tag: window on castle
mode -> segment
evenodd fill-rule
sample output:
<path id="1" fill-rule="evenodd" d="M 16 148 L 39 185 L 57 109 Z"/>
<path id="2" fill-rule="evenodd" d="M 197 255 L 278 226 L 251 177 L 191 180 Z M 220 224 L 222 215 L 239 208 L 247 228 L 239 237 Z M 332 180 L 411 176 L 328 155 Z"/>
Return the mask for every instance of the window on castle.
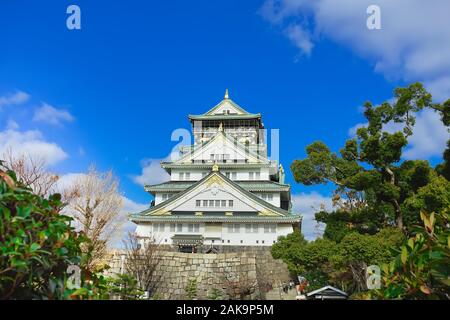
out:
<path id="1" fill-rule="evenodd" d="M 270 226 L 266 224 L 265 226 L 264 224 L 264 233 L 269 233 L 270 231 Z"/>
<path id="2" fill-rule="evenodd" d="M 228 206 L 229 207 L 233 207 L 234 202 L 232 201 L 234 200 L 226 200 L 222 199 L 224 200 L 196 200 L 195 204 L 197 208 L 198 207 L 209 207 L 214 208 L 212 207 L 220 208 L 224 208 Z"/>
<path id="3" fill-rule="evenodd" d="M 155 223 L 153 226 L 153 231 L 156 232 L 164 232 L 165 228 L 165 224 L 163 223 Z"/>
<path id="4" fill-rule="evenodd" d="M 232 180 L 236 180 L 237 178 L 237 173 L 236 172 L 232 172 L 231 178 Z"/>
<path id="5" fill-rule="evenodd" d="M 194 224 L 190 223 L 189 225 L 188 223 L 188 232 L 193 232 L 194 230 Z"/>
<path id="6" fill-rule="evenodd" d="M 258 233 L 259 231 L 259 225 L 258 224 L 254 224 L 252 225 L 253 233 Z"/>
<path id="7" fill-rule="evenodd" d="M 231 233 L 239 233 L 240 231 L 240 224 L 236 224 L 230 223 L 232 224 L 228 224 L 228 232 Z"/>
<path id="8" fill-rule="evenodd" d="M 177 226 L 173 223 L 171 223 L 170 226 L 170 230 L 171 232 L 175 232 L 175 226 Z"/>
<path id="9" fill-rule="evenodd" d="M 270 228 L 270 232 L 272 233 L 276 233 L 276 225 L 274 224 L 275 225 L 271 225 Z"/>
<path id="10" fill-rule="evenodd" d="M 177 232 L 182 232 L 182 228 L 184 226 L 181 224 L 177 224 Z"/>
<path id="11" fill-rule="evenodd" d="M 260 180 L 260 172 L 249 172 L 249 180 Z"/>
<path id="12" fill-rule="evenodd" d="M 180 172 L 179 175 L 179 180 L 184 180 L 184 172 Z"/>
<path id="13" fill-rule="evenodd" d="M 273 194 L 268 194 L 268 201 L 273 201 Z"/>
<path id="14" fill-rule="evenodd" d="M 251 233 L 252 227 L 252 225 L 251 224 L 247 224 L 246 223 L 245 228 L 246 233 Z"/>
<path id="15" fill-rule="evenodd" d="M 190 174 L 191 173 L 187 172 L 185 174 L 185 180 L 190 180 Z"/>
<path id="16" fill-rule="evenodd" d="M 165 201 L 172 197 L 172 194 L 162 194 L 162 200 Z"/>

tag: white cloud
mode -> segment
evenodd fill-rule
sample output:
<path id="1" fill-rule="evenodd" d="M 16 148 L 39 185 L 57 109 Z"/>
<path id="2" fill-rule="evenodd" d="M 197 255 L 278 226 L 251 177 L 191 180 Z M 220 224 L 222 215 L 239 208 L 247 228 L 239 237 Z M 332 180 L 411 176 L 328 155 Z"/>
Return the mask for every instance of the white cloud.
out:
<path id="1" fill-rule="evenodd" d="M 30 95 L 22 91 L 18 91 L 13 94 L 11 94 L 4 96 L 0 96 L 0 107 L 4 106 L 15 105 L 19 105 L 24 103 L 28 101 L 30 97 Z"/>
<path id="2" fill-rule="evenodd" d="M 298 25 L 290 25 L 285 31 L 286 36 L 290 39 L 293 44 L 302 51 L 305 55 L 309 56 L 310 55 L 314 45 L 313 45 L 310 34 L 307 30 Z"/>
<path id="3" fill-rule="evenodd" d="M 74 118 L 67 110 L 54 108 L 54 107 L 44 102 L 35 112 L 33 119 L 33 121 L 39 122 L 43 122 L 55 125 L 59 125 L 63 122 L 70 122 L 74 121 Z"/>
<path id="4" fill-rule="evenodd" d="M 325 209 L 330 210 L 332 209 L 332 202 L 331 198 L 322 195 L 316 192 L 312 192 L 310 193 L 304 193 L 296 194 L 292 195 L 293 211 L 302 215 L 302 232 L 306 239 L 313 240 L 323 234 L 324 226 L 321 222 L 320 225 L 315 219 L 315 213 L 321 209 L 321 206 L 325 206 Z"/>
<path id="5" fill-rule="evenodd" d="M 369 16 L 366 12 L 368 6 L 375 3 L 371 0 L 266 0 L 261 9 L 261 13 L 264 18 L 283 29 L 291 28 L 293 23 L 302 27 L 303 32 L 309 33 L 310 37 L 303 35 L 304 39 L 319 39 L 324 36 L 347 46 L 360 56 L 366 58 L 374 64 L 375 70 L 382 73 L 388 78 L 410 82 L 419 81 L 424 82 L 427 87 L 433 94 L 434 98 L 440 101 L 450 98 L 450 20 L 448 16 L 450 9 L 450 0 L 436 0 L 432 2 L 420 0 L 378 0 L 375 4 L 381 8 L 381 30 L 369 30 L 365 22 Z M 315 26 L 305 30 L 305 25 Z"/>
<path id="6" fill-rule="evenodd" d="M 129 214 L 138 213 L 147 209 L 150 207 L 150 204 L 144 204 L 136 202 L 124 196 L 123 199 L 123 207 L 120 213 L 126 217 L 128 217 Z M 135 224 L 127 219 L 126 222 L 122 227 L 121 233 L 122 235 L 121 239 L 125 239 L 129 231 L 130 232 L 134 232 L 136 228 L 136 224 Z"/>
<path id="7" fill-rule="evenodd" d="M 170 175 L 163 169 L 161 167 L 160 163 L 163 159 L 144 159 L 141 164 L 142 168 L 142 172 L 140 175 L 132 176 L 132 180 L 136 183 L 143 186 L 149 184 L 156 184 L 161 183 L 165 181 L 170 180 Z"/>
<path id="8" fill-rule="evenodd" d="M 434 156 L 441 156 L 446 147 L 446 143 L 450 138 L 450 134 L 442 123 L 440 117 L 437 113 L 430 110 L 423 110 L 417 117 L 413 135 L 409 139 L 409 145 L 404 154 L 404 159 L 419 159 L 428 158 Z"/>
<path id="9" fill-rule="evenodd" d="M 69 189 L 78 181 L 80 181 L 81 178 L 85 177 L 85 174 L 81 173 L 67 173 L 62 175 L 60 175 L 55 187 L 56 191 L 61 193 Z"/>
<path id="10" fill-rule="evenodd" d="M 23 155 L 44 160 L 47 165 L 53 165 L 67 158 L 68 156 L 64 150 L 60 146 L 55 143 L 49 142 L 45 140 L 41 132 L 37 130 L 19 131 L 12 129 L 7 129 L 4 131 L 0 131 L 0 155 L 10 151 L 11 150 L 14 156 L 23 156 Z"/>
<path id="11" fill-rule="evenodd" d="M 129 232 L 134 232 L 136 228 L 136 224 L 130 221 L 128 217 L 129 214 L 138 213 L 144 210 L 149 208 L 150 204 L 144 204 L 136 202 L 124 196 L 122 198 L 123 202 L 123 206 L 119 214 L 120 216 L 119 220 L 124 222 L 123 223 L 115 236 L 111 242 L 111 247 L 116 248 L 123 248 Z"/>
<path id="12" fill-rule="evenodd" d="M 409 137 L 407 146 L 403 154 L 403 158 L 407 160 L 421 159 L 425 159 L 433 157 L 440 157 L 445 149 L 447 141 L 450 139 L 450 134 L 442 122 L 439 114 L 433 110 L 425 109 L 417 114 L 416 121 L 413 131 L 413 135 Z M 388 123 L 384 128 L 385 131 L 392 133 L 402 130 L 402 125 L 397 123 Z M 349 136 L 354 137 L 358 128 L 366 126 L 368 123 L 360 123 L 349 129 Z"/>
<path id="13" fill-rule="evenodd" d="M 10 130 L 15 130 L 19 129 L 19 126 L 17 122 L 11 119 L 9 119 L 7 123 L 6 128 Z"/>

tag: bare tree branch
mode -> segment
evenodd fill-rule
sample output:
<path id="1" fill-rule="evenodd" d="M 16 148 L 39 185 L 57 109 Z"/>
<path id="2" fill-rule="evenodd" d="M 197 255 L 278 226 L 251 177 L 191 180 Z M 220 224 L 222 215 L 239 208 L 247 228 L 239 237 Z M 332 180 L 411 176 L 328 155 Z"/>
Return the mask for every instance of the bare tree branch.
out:
<path id="1" fill-rule="evenodd" d="M 155 292 L 160 282 L 160 278 L 156 273 L 157 268 L 161 260 L 161 256 L 160 243 L 156 241 L 154 237 L 139 238 L 136 234 L 130 232 L 127 239 L 124 241 L 124 245 L 126 254 L 125 265 L 126 271 L 135 277 L 138 281 L 140 288 L 145 291 L 148 291 L 150 297 Z"/>
<path id="2" fill-rule="evenodd" d="M 87 268 L 94 268 L 102 262 L 107 252 L 108 245 L 113 241 L 118 234 L 125 219 L 120 214 L 123 204 L 123 198 L 118 189 L 119 185 L 117 178 L 113 175 L 112 171 L 101 173 L 97 172 L 95 168 L 91 166 L 86 175 L 81 175 L 66 192 L 66 196 L 68 200 L 68 204 L 63 212 L 73 217 L 76 223 L 75 227 L 84 233 L 91 241 L 90 247 L 83 250 L 90 251 L 91 257 L 87 264 Z"/>

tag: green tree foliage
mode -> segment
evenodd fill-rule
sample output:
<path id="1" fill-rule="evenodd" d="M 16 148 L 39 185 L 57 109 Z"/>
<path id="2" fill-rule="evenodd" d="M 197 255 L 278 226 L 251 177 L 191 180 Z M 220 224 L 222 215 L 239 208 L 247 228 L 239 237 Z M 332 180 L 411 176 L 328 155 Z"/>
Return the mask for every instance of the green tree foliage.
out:
<path id="1" fill-rule="evenodd" d="M 76 232 L 70 225 L 71 218 L 59 213 L 63 205 L 59 193 L 46 198 L 36 195 L 29 189 L 17 181 L 15 173 L 2 167 L 0 163 L 0 299 L 88 299 L 104 297 L 105 292 L 102 283 L 103 278 L 89 272 L 83 268 L 83 263 L 86 258 L 82 253 L 80 247 L 89 243 L 88 239 Z M 76 288 L 70 285 L 69 276 L 66 271 L 70 265 L 80 266 L 80 280 L 81 288 Z"/>
<path id="2" fill-rule="evenodd" d="M 291 166 L 295 180 L 306 185 L 333 183 L 336 187 L 334 200 L 339 203 L 335 212 L 322 212 L 317 215 L 317 220 L 327 223 L 326 237 L 338 241 L 351 230 L 372 234 L 389 225 L 395 225 L 400 229 L 406 228 L 419 219 L 419 211 L 411 211 L 412 207 L 405 208 L 405 202 L 431 181 L 435 174 L 434 170 L 427 161 L 405 161 L 400 164 L 403 149 L 407 144 L 408 137 L 412 135 L 415 122 L 415 114 L 426 107 L 432 109 L 440 114 L 444 125 L 449 125 L 450 100 L 443 104 L 433 104 L 431 96 L 419 82 L 404 88 L 395 89 L 395 103 L 385 102 L 378 106 L 373 106 L 369 101 L 365 105 L 365 115 L 368 125 L 358 128 L 355 138 L 348 140 L 338 154 L 333 152 L 322 142 L 318 141 L 313 143 L 306 148 L 307 157 L 302 160 L 295 160 Z M 385 131 L 385 126 L 392 123 L 401 124 L 402 130 L 392 133 Z M 446 168 L 445 163 L 440 170 L 444 176 Z"/>
<path id="3" fill-rule="evenodd" d="M 126 274 L 121 274 L 114 277 L 108 279 L 108 290 L 111 296 L 119 298 L 121 300 L 140 300 L 144 293 L 138 286 L 138 282 L 132 275 L 124 273 Z"/>
<path id="4" fill-rule="evenodd" d="M 295 275 L 301 275 L 309 281 L 309 290 L 313 290 L 328 284 L 332 284 L 351 292 L 365 290 L 364 267 L 370 265 L 388 262 L 392 258 L 391 247 L 400 244 L 404 238 L 402 232 L 393 228 L 387 228 L 374 235 L 362 234 L 354 231 L 349 233 L 338 243 L 325 238 L 309 242 L 297 231 L 285 237 L 281 237 L 272 247 L 272 256 L 277 259 L 281 259 L 287 264 L 290 271 Z"/>
<path id="5" fill-rule="evenodd" d="M 370 292 L 371 298 L 390 299 L 450 299 L 450 236 L 449 217 L 448 210 L 445 210 L 441 213 L 428 215 L 422 212 L 421 217 L 423 223 L 423 227 L 418 229 L 414 236 L 409 237 L 403 244 L 403 245 L 393 250 L 396 255 L 392 261 L 383 265 L 382 285 L 380 290 Z"/>
<path id="6" fill-rule="evenodd" d="M 272 253 L 285 260 L 293 272 L 316 273 L 316 277 L 346 289 L 351 293 L 360 293 L 365 290 L 365 270 L 369 264 L 386 264 L 384 281 L 385 289 L 379 292 L 379 298 L 401 298 L 448 297 L 448 211 L 450 207 L 450 140 L 443 154 L 443 162 L 434 168 L 425 160 L 402 160 L 402 152 L 413 132 L 416 114 L 425 108 L 431 109 L 440 114 L 443 125 L 450 127 L 450 99 L 441 104 L 433 103 L 431 96 L 419 82 L 404 88 L 395 89 L 394 102 L 386 102 L 374 107 L 369 101 L 365 105 L 366 125 L 358 129 L 355 138 L 349 139 L 338 153 L 332 152 L 328 146 L 319 140 L 306 147 L 306 158 L 294 161 L 291 166 L 295 181 L 308 185 L 332 183 L 335 187 L 332 211 L 322 210 L 316 213 L 316 220 L 327 225 L 323 236 L 329 242 L 320 241 L 324 253 L 331 252 L 325 261 L 321 260 L 321 255 L 317 256 L 318 265 L 308 263 L 307 256 L 311 249 L 318 246 L 319 240 L 305 244 L 301 236 L 281 239 Z M 386 131 L 386 125 L 398 124 L 400 129 L 396 132 Z M 426 232 L 416 229 L 421 219 L 425 222 Z M 420 212 L 435 212 L 431 218 Z M 405 235 L 409 238 L 402 247 L 401 243 Z M 437 220 L 439 226 L 430 231 Z M 284 243 L 296 240 L 296 244 Z M 368 297 L 367 292 L 360 296 Z"/>
<path id="7" fill-rule="evenodd" d="M 448 180 L 450 180 L 450 139 L 447 143 L 447 147 L 443 154 L 443 158 L 444 160 L 442 164 L 437 165 L 436 170 L 437 172 Z"/>

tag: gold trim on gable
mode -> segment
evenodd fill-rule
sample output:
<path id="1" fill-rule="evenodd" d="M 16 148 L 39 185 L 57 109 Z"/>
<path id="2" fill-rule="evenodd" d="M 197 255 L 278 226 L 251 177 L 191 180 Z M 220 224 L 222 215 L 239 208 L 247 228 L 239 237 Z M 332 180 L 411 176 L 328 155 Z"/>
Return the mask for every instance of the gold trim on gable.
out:
<path id="1" fill-rule="evenodd" d="M 211 187 L 211 185 L 216 184 L 221 185 L 219 186 L 223 186 L 223 178 L 222 180 L 219 176 L 215 175 L 211 177 L 206 183 L 207 188 Z"/>
<path id="2" fill-rule="evenodd" d="M 279 216 L 279 214 L 273 212 L 268 210 L 262 210 L 264 211 L 260 211 L 258 214 L 258 216 Z"/>
<path id="3" fill-rule="evenodd" d="M 171 215 L 171 212 L 168 210 L 164 210 L 166 209 L 162 208 L 150 214 L 153 215 L 159 215 L 157 216 L 164 215 Z"/>

